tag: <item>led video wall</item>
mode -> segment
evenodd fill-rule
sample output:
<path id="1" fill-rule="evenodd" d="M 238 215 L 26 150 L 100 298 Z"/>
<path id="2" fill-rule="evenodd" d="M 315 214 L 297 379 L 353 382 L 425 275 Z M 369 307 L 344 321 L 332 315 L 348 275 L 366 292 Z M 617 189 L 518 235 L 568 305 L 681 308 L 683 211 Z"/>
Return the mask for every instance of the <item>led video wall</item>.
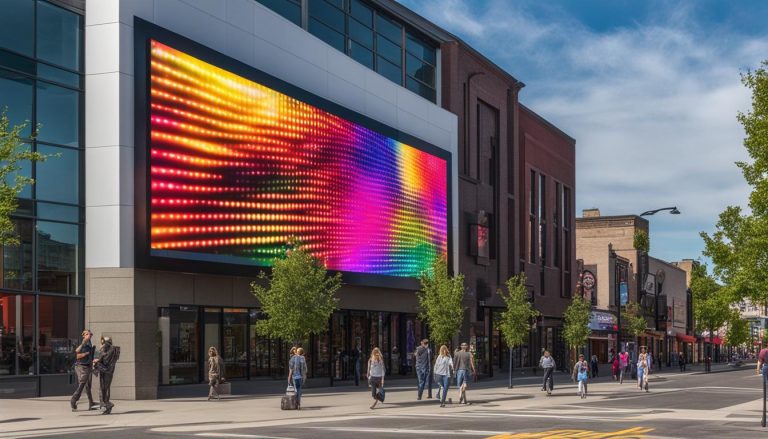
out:
<path id="1" fill-rule="evenodd" d="M 149 46 L 148 159 L 147 211 L 150 256 L 268 267 L 290 238 L 295 237 L 335 271 L 414 278 L 428 267 L 434 257 L 448 253 L 448 160 L 395 140 L 360 124 L 218 67 L 152 39 Z"/>

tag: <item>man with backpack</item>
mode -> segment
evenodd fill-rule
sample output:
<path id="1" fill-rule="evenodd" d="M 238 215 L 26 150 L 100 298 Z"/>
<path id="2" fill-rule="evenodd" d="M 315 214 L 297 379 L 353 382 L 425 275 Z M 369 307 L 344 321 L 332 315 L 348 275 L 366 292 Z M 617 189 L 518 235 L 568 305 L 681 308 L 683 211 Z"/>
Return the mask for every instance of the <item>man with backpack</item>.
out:
<path id="1" fill-rule="evenodd" d="M 101 337 L 101 349 L 93 362 L 94 371 L 99 377 L 99 381 L 100 385 L 99 394 L 100 407 L 102 411 L 102 415 L 107 415 L 111 414 L 112 409 L 115 405 L 110 402 L 110 391 L 116 364 L 119 359 L 120 353 L 120 346 L 114 346 L 111 337 Z"/>

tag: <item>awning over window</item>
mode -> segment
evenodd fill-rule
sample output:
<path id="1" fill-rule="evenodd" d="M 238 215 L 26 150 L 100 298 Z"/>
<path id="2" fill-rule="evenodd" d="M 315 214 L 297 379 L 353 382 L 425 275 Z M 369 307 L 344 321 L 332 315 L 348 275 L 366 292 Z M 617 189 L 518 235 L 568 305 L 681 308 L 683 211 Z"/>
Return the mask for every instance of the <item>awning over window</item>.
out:
<path id="1" fill-rule="evenodd" d="M 710 337 L 706 337 L 704 340 L 705 343 L 709 343 L 712 342 L 712 343 L 720 345 L 724 344 L 724 340 L 718 337 L 714 337 L 714 341 L 710 341 Z"/>
<path id="2" fill-rule="evenodd" d="M 678 341 L 689 343 L 696 343 L 696 338 L 693 336 L 688 335 L 684 334 L 676 334 L 676 337 Z"/>

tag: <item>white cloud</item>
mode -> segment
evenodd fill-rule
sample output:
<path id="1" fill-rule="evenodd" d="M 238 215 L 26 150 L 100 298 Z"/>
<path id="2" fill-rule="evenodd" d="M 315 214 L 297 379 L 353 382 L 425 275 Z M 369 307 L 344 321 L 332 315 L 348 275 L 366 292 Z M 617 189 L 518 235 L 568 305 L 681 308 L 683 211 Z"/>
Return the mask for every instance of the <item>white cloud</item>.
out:
<path id="1" fill-rule="evenodd" d="M 652 218 L 652 244 L 662 258 L 675 259 L 699 257 L 702 246 L 697 233 L 712 230 L 719 213 L 728 205 L 746 205 L 749 190 L 733 162 L 748 158 L 742 144 L 743 132 L 736 120 L 736 113 L 750 108 L 750 94 L 740 83 L 740 72 L 768 57 L 768 38 L 751 38 L 699 26 L 690 8 L 661 4 L 653 14 L 652 24 L 638 24 L 598 34 L 560 11 L 548 11 L 546 20 L 535 18 L 525 3 L 494 0 L 479 8 L 477 2 L 438 1 L 406 4 L 462 38 L 528 85 L 521 94 L 521 101 L 577 139 L 577 208 L 600 207 L 603 214 L 639 213 L 647 209 L 677 205 L 684 215 L 665 218 Z"/>

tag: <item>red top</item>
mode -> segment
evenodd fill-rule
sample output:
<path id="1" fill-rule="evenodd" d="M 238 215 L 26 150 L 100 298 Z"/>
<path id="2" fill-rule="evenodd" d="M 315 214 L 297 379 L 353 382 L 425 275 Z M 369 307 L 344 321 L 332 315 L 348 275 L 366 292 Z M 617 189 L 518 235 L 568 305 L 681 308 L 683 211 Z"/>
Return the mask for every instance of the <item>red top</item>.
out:
<path id="1" fill-rule="evenodd" d="M 765 348 L 760 351 L 758 356 L 758 360 L 764 364 L 768 364 L 768 348 Z"/>

